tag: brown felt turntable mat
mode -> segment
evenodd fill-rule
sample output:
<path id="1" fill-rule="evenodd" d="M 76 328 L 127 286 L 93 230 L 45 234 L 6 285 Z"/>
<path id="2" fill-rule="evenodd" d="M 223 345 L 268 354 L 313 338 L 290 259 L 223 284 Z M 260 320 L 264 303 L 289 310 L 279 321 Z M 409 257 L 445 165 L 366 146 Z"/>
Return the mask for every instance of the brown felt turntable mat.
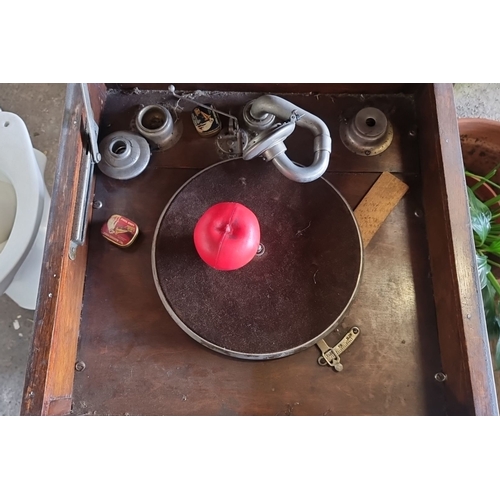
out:
<path id="1" fill-rule="evenodd" d="M 362 245 L 358 228 L 353 213 L 343 198 L 332 185 L 323 179 L 304 184 L 289 181 L 271 164 L 259 159 L 248 161 L 239 159 L 220 163 L 209 167 L 190 179 L 169 201 L 158 222 L 152 252 L 153 273 L 160 298 L 170 314 L 183 330 L 204 345 L 224 354 L 248 359 L 269 359 L 289 355 L 311 346 L 331 331 L 342 318 L 357 290 L 362 268 Z M 194 245 L 193 232 L 198 219 L 213 204 L 230 201 L 242 203 L 254 212 L 259 220 L 265 252 L 237 271 L 218 271 L 205 264 L 198 255 Z"/>

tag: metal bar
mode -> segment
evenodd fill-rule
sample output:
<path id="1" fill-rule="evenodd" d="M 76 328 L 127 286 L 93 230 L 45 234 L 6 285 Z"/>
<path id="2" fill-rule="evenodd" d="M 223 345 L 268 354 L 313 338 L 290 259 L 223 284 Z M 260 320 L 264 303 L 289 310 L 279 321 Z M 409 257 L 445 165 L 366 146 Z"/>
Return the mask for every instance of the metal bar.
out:
<path id="1" fill-rule="evenodd" d="M 98 136 L 98 127 L 95 121 L 93 111 L 91 105 L 90 96 L 87 83 L 80 83 L 83 99 L 84 106 L 86 117 L 85 127 L 89 138 L 90 150 L 92 154 L 93 159 L 95 163 L 99 163 L 101 160 L 101 156 L 98 150 L 97 138 Z"/>
<path id="2" fill-rule="evenodd" d="M 76 203 L 76 207 L 69 250 L 69 255 L 70 259 L 74 260 L 76 256 L 76 248 L 84 243 L 86 235 L 87 222 L 90 206 L 90 189 L 94 167 L 94 163 L 90 152 L 84 152 L 84 157 L 82 158 L 81 171 L 79 178 L 77 192 Z"/>
<path id="3" fill-rule="evenodd" d="M 205 108 L 209 107 L 215 112 L 222 115 L 234 120 L 236 124 L 236 129 L 239 130 L 239 123 L 238 118 L 228 113 L 223 112 L 214 108 L 214 107 L 200 102 L 190 97 L 186 97 L 176 93 L 173 85 L 168 86 L 168 91 L 172 93 L 173 96 L 179 99 L 183 99 L 191 102 L 197 105 Z"/>

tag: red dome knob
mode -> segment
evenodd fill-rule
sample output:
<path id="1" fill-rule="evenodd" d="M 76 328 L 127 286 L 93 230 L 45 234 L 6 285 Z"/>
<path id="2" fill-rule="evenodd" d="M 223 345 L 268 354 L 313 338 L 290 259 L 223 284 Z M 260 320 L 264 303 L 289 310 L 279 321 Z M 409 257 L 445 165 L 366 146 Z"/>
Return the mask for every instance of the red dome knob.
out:
<path id="1" fill-rule="evenodd" d="M 253 212 L 243 205 L 235 202 L 223 202 L 212 206 L 203 214 L 196 225 L 194 232 L 194 242 L 198 253 L 205 263 L 218 270 L 236 270 L 249 263 L 256 254 L 260 241 L 260 228 L 257 218 Z"/>

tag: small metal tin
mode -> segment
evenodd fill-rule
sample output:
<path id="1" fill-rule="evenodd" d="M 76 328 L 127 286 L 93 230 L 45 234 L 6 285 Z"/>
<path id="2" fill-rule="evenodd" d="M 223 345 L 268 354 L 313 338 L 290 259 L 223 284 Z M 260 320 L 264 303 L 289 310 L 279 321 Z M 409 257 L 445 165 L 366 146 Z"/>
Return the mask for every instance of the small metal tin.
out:
<path id="1" fill-rule="evenodd" d="M 217 113 L 209 107 L 196 106 L 191 113 L 191 117 L 196 130 L 203 137 L 210 137 L 218 134 L 221 130 L 221 122 Z"/>
<path id="2" fill-rule="evenodd" d="M 135 240 L 139 233 L 139 229 L 138 225 L 129 219 L 123 216 L 115 214 L 110 217 L 107 222 L 102 225 L 101 232 L 102 236 L 111 242 L 121 247 L 129 247 Z"/>

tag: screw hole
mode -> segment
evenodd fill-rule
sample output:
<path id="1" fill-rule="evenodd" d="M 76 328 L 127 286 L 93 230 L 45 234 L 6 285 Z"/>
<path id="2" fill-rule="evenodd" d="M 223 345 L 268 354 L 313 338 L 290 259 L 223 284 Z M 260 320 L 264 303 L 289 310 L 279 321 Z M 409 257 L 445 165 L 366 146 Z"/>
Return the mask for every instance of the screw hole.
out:
<path id="1" fill-rule="evenodd" d="M 376 123 L 375 119 L 371 118 L 367 118 L 366 121 L 366 125 L 370 127 L 374 127 L 376 124 Z"/>
<path id="2" fill-rule="evenodd" d="M 75 369 L 77 372 L 81 372 L 81 371 L 85 370 L 86 366 L 86 364 L 82 361 L 77 361 L 75 365 Z"/>
<path id="3" fill-rule="evenodd" d="M 112 144 L 111 149 L 112 152 L 117 155 L 121 155 L 125 153 L 127 146 L 125 142 L 121 140 L 118 140 Z"/>
<path id="4" fill-rule="evenodd" d="M 8 121 L 4 123 L 4 127 L 8 127 L 10 125 L 10 121 L 9 123 Z"/>

